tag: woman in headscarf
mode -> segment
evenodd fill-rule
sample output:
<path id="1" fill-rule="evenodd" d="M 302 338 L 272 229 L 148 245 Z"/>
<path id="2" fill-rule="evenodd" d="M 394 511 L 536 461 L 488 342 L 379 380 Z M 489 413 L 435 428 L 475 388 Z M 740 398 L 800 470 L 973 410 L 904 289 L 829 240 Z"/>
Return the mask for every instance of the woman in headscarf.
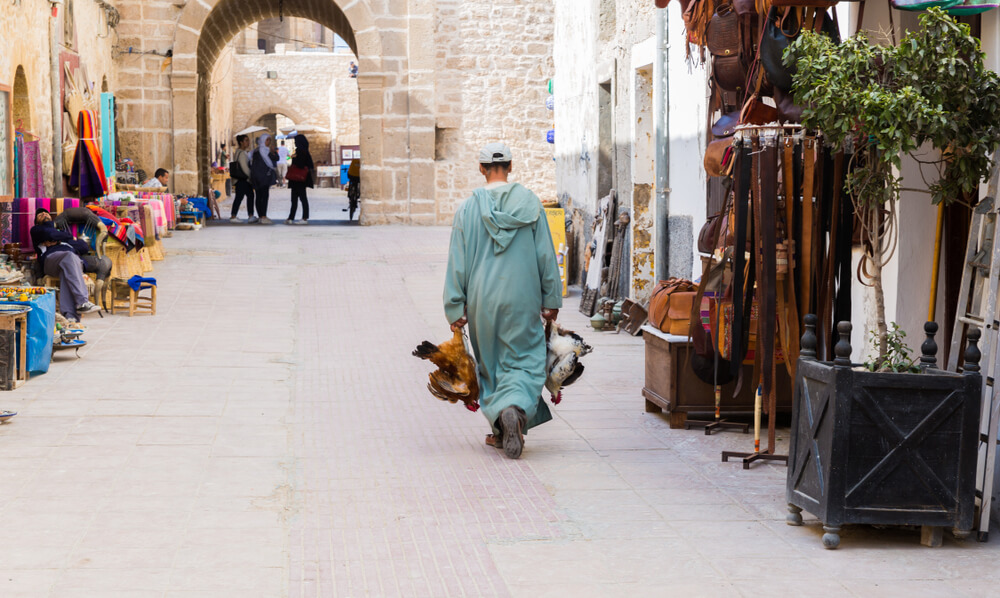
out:
<path id="1" fill-rule="evenodd" d="M 270 135 L 266 133 L 258 137 L 258 148 L 253 154 L 251 166 L 251 182 L 255 190 L 257 216 L 261 224 L 271 224 L 271 220 L 267 216 L 267 210 L 269 198 L 269 188 L 277 183 L 276 165 L 279 156 L 273 147 L 273 141 Z"/>
<path id="2" fill-rule="evenodd" d="M 286 224 L 308 224 L 309 214 L 309 208 L 306 189 L 314 186 L 314 164 L 309 149 L 309 142 L 304 135 L 300 134 L 295 137 L 295 151 L 287 177 L 289 186 L 291 190 L 291 209 Z M 301 199 L 302 206 L 302 220 L 296 221 L 295 218 L 298 204 Z M 292 176 L 298 178 L 303 170 L 305 173 L 304 180 L 293 180 Z"/>

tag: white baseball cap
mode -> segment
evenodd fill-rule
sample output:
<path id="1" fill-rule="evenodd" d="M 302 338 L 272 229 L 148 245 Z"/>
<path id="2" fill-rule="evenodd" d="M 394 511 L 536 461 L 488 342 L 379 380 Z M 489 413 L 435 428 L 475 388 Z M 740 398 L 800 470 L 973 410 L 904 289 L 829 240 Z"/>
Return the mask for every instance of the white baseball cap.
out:
<path id="1" fill-rule="evenodd" d="M 512 154 L 510 148 L 502 142 L 495 142 L 488 144 L 481 149 L 479 156 L 479 163 L 483 164 L 504 163 L 512 161 Z"/>

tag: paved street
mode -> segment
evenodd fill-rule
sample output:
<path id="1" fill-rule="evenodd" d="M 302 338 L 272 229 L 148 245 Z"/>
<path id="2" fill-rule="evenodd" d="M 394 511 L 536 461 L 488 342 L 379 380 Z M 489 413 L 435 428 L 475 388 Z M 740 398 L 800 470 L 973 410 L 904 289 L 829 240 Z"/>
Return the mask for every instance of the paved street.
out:
<path id="1" fill-rule="evenodd" d="M 0 398 L 0 407 L 21 412 L 0 430 L 0 597 L 430 597 L 777 596 L 803 592 L 817 596 L 990 596 L 1000 584 L 1000 533 L 991 544 L 947 540 L 941 549 L 922 548 L 917 531 L 846 528 L 840 550 L 824 551 L 815 519 L 798 529 L 784 524 L 784 466 L 760 465 L 749 471 L 719 461 L 721 449 L 750 449 L 750 436 L 667 429 L 666 417 L 644 413 L 641 389 L 644 364 L 642 339 L 589 331 L 572 295 L 561 318 L 594 345 L 585 376 L 566 392 L 552 422 L 530 432 L 522 460 L 512 462 L 482 441 L 489 428 L 482 416 L 432 398 L 424 388 L 430 365 L 409 355 L 419 341 L 448 338 L 440 298 L 448 233 L 444 228 L 364 227 L 345 224 L 327 226 L 216 226 L 167 238 L 168 259 L 155 264 L 160 297 L 157 316 L 88 316 L 88 346 L 80 359 L 60 354 L 49 373 Z M 344 219 L 342 192 L 313 193 L 314 220 Z M 270 216 L 278 223 L 287 213 L 287 191 L 276 191 Z"/>

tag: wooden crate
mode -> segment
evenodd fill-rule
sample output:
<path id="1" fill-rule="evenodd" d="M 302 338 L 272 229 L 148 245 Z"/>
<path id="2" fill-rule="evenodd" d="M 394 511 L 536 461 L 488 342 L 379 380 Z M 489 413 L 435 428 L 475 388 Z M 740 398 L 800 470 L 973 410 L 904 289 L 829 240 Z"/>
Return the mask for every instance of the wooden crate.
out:
<path id="1" fill-rule="evenodd" d="M 669 335 L 647 325 L 642 327 L 645 344 L 645 382 L 642 390 L 646 412 L 659 413 L 666 410 L 669 415 L 671 429 L 682 428 L 690 413 L 701 413 L 714 418 L 715 407 L 714 387 L 698 378 L 690 368 L 689 359 L 691 344 L 687 337 Z M 733 398 L 735 382 L 722 386 L 721 412 L 723 417 L 737 415 L 753 415 L 755 387 L 752 383 L 753 365 L 744 365 L 744 383 L 739 394 Z M 791 381 L 783 365 L 779 365 L 776 380 L 777 404 L 779 413 L 790 413 L 792 405 Z"/>

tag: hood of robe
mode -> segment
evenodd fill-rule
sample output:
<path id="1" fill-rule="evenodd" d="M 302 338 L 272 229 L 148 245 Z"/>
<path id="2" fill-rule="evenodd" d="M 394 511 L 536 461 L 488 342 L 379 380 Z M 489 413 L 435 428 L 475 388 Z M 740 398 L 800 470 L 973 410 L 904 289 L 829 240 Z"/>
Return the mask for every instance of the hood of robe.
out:
<path id="1" fill-rule="evenodd" d="M 541 203 L 536 195 L 518 183 L 489 190 L 481 187 L 474 192 L 480 207 L 484 226 L 494 242 L 494 251 L 496 255 L 505 251 L 512 241 L 518 229 L 532 225 L 539 219 L 541 212 Z"/>

